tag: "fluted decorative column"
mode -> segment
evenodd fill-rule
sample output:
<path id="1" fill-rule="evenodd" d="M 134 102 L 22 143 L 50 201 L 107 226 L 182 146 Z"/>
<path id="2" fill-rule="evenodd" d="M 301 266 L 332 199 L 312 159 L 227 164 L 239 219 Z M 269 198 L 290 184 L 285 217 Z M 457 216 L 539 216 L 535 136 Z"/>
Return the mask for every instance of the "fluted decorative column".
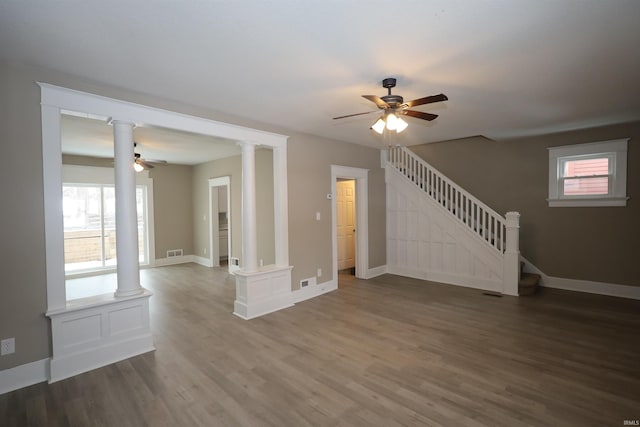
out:
<path id="1" fill-rule="evenodd" d="M 140 284 L 139 271 L 138 237 L 136 203 L 136 187 L 135 172 L 133 168 L 134 152 L 134 140 L 133 135 L 134 123 L 114 120 L 112 122 L 114 133 L 115 185 L 116 223 L 117 278 L 117 289 L 115 293 L 116 297 L 132 296 L 143 293 L 143 289 Z"/>
<path id="2" fill-rule="evenodd" d="M 255 144 L 244 142 L 241 143 L 242 149 L 242 250 L 242 270 L 245 272 L 252 272 L 258 270 L 257 251 L 256 188 L 255 175 Z"/>

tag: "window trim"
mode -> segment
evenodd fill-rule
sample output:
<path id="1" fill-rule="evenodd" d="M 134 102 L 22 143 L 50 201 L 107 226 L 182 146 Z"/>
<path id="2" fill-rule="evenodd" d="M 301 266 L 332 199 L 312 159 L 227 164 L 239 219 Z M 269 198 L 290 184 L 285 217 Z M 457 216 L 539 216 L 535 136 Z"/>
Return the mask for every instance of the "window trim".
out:
<path id="1" fill-rule="evenodd" d="M 627 170 L 627 150 L 629 138 L 589 143 L 552 147 L 548 147 L 549 155 L 549 168 L 548 203 L 550 207 L 592 207 L 615 206 L 626 206 L 628 198 L 626 192 Z M 609 195 L 563 195 L 561 186 L 564 180 L 561 167 L 568 160 L 575 160 L 586 159 L 596 157 L 606 157 L 610 158 Z"/>

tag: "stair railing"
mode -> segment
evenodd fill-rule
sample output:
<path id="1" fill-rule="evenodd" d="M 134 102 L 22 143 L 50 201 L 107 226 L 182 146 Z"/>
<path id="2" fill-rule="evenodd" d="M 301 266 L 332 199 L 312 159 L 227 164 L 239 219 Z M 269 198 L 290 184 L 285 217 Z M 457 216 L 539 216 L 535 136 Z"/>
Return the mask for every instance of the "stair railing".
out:
<path id="1" fill-rule="evenodd" d="M 504 253 L 506 249 L 507 231 L 507 219 L 496 212 L 449 179 L 422 159 L 403 146 L 389 147 L 388 163 L 396 170 L 422 190 L 427 196 L 438 203 L 468 229 L 486 242 L 490 246 L 500 253 Z"/>

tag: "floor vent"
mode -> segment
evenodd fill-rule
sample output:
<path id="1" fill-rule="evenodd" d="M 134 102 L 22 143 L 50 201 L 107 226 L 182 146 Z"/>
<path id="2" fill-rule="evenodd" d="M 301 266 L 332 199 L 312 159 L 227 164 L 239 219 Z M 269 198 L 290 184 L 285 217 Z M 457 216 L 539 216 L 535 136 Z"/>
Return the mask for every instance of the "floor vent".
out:
<path id="1" fill-rule="evenodd" d="M 172 257 L 183 256 L 183 249 L 175 249 L 173 250 L 168 250 L 167 253 L 167 258 Z"/>

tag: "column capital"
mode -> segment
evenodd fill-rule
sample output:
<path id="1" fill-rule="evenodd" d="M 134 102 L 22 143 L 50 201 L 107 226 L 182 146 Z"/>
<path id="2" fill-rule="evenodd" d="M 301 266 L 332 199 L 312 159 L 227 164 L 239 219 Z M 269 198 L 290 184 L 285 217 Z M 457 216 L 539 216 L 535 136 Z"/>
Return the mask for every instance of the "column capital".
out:
<path id="1" fill-rule="evenodd" d="M 236 144 L 244 148 L 255 147 L 261 145 L 259 142 L 253 141 L 237 141 Z"/>
<path id="2" fill-rule="evenodd" d="M 119 119 L 111 117 L 107 119 L 107 123 L 110 125 L 129 125 L 133 128 L 134 128 L 138 125 L 136 123 L 130 120 Z"/>

